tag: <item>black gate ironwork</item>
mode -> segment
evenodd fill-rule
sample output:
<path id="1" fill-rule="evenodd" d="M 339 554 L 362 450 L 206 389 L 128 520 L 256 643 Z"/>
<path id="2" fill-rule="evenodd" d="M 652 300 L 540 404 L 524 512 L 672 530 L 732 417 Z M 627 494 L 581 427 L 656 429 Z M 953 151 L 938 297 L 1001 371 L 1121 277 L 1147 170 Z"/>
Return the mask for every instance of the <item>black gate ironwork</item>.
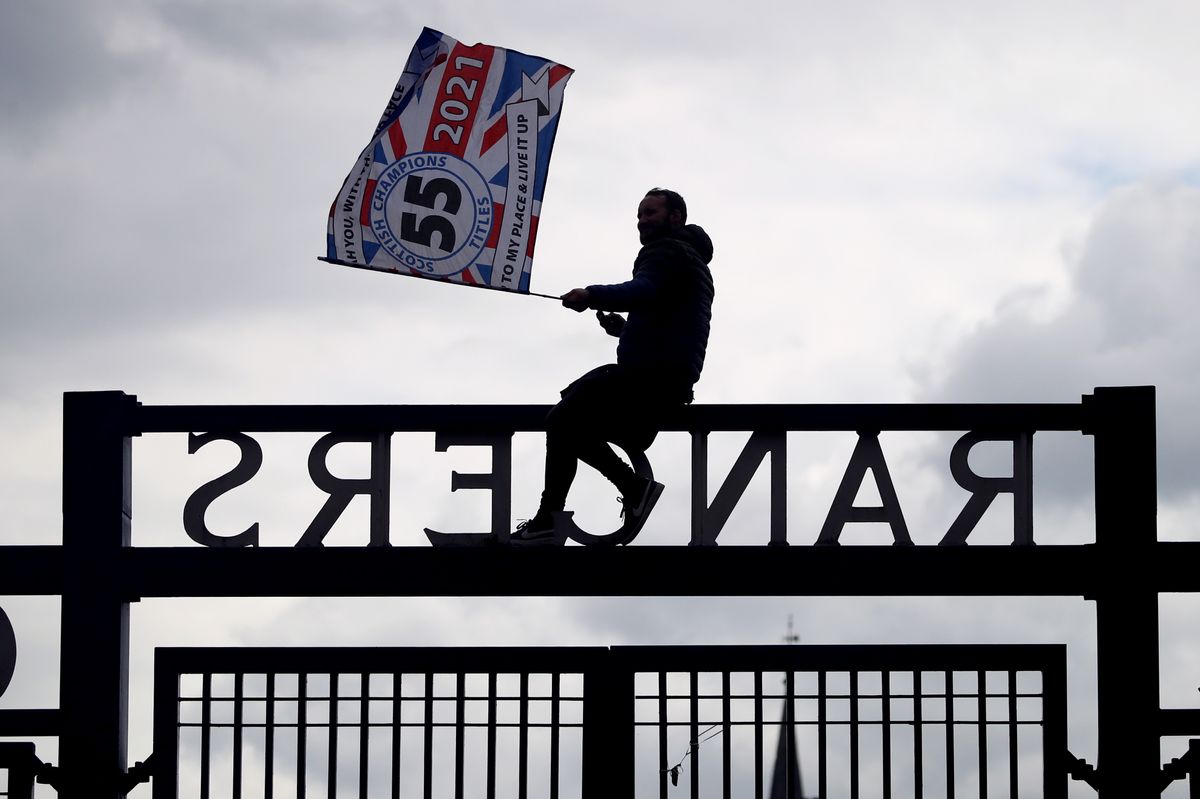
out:
<path id="1" fill-rule="evenodd" d="M 154 799 L 176 799 L 181 783 L 201 799 L 250 796 L 341 797 L 559 797 L 708 796 L 764 798 L 771 789 L 768 759 L 782 733 L 797 741 L 814 797 L 1065 797 L 1067 784 L 1065 646 L 925 646 L 823 646 L 567 648 L 161 649 L 156 653 Z"/>
<path id="2" fill-rule="evenodd" d="M 0 742 L 0 799 L 32 799 L 35 779 L 40 762 L 35 753 L 35 745 L 27 742 Z"/>
<path id="3" fill-rule="evenodd" d="M 447 534 L 467 546 L 447 546 L 435 531 L 425 530 L 433 546 L 388 546 L 389 435 L 404 432 L 434 432 L 436 450 L 466 445 L 491 449 L 493 466 L 487 474 L 451 474 L 451 487 L 486 489 L 492 494 L 491 534 L 499 544 L 508 536 L 514 433 L 544 430 L 545 406 L 152 406 L 122 392 L 71 392 L 64 395 L 63 545 L 2 547 L 0 585 L 5 596 L 59 596 L 61 640 L 58 707 L 0 710 L 0 738 L 57 738 L 57 770 L 42 767 L 65 799 L 118 799 L 147 777 L 150 761 L 128 766 L 129 604 L 139 598 L 238 596 L 1074 596 L 1095 602 L 1097 741 L 1082 752 L 1095 762 L 1070 761 L 1072 773 L 1097 789 L 1100 799 L 1152 795 L 1167 781 L 1195 775 L 1195 754 L 1163 767 L 1162 740 L 1200 736 L 1200 707 L 1162 708 L 1159 696 L 1159 596 L 1200 591 L 1200 543 L 1157 540 L 1155 391 L 1148 387 L 1098 387 L 1078 402 L 1049 404 L 807 405 L 790 404 L 691 406 L 664 420 L 663 431 L 685 432 L 691 439 L 691 523 L 674 546 L 568 546 L 528 550 L 480 544 L 468 534 Z M 256 546 L 256 525 L 235 536 L 216 536 L 204 526 L 204 511 L 214 498 L 253 477 L 263 452 L 251 433 L 320 433 L 309 456 L 309 477 L 329 498 L 292 547 Z M 189 453 L 213 440 L 232 442 L 242 454 L 235 469 L 198 488 L 183 506 L 184 533 L 202 547 L 132 546 L 132 456 L 134 438 L 158 433 L 186 434 Z M 1053 431 L 1079 432 L 1094 442 L 1095 542 L 1077 545 L 1036 542 L 1032 522 L 1032 443 L 1035 434 Z M 949 528 L 910 536 L 891 483 L 879 437 L 897 431 L 963 432 L 950 451 L 950 477 L 971 495 Z M 797 537 L 787 523 L 787 444 L 790 433 L 846 430 L 858 439 L 824 524 Z M 769 522 L 760 546 L 727 546 L 720 534 L 755 473 L 769 471 Z M 370 524 L 362 547 L 320 547 L 339 508 L 358 495 L 370 495 Z M 1001 546 L 967 541 L 987 506 L 1001 494 L 1011 494 L 1014 538 Z M 751 434 L 728 475 L 710 492 L 707 458 L 709 435 L 718 431 Z M 340 441 L 371 445 L 370 479 L 333 477 L 324 456 Z M 1012 476 L 988 477 L 972 472 L 969 453 L 984 441 L 1012 447 Z M 854 523 L 883 521 L 897 546 L 841 546 L 841 530 Z M 854 489 L 873 473 L 882 505 L 858 506 Z M 16 654 L 11 640 L 0 646 L 0 673 L 11 670 Z M 602 713 L 624 705 L 596 700 Z"/>

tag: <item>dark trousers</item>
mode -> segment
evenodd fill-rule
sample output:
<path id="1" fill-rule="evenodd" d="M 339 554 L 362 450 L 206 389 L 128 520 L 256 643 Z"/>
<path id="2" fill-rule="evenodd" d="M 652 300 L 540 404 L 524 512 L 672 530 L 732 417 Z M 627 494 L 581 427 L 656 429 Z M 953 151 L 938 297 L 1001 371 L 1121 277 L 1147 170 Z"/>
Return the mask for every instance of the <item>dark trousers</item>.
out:
<path id="1" fill-rule="evenodd" d="M 547 415 L 545 485 L 539 510 L 549 512 L 563 510 L 580 460 L 594 468 L 626 495 L 637 486 L 639 479 L 630 466 L 615 452 L 610 443 L 615 443 L 627 451 L 644 451 L 655 439 L 662 414 L 670 408 L 683 404 L 690 398 L 690 390 L 685 394 L 679 387 L 664 385 L 645 375 L 639 375 L 616 365 L 606 365 L 591 371 L 574 382 L 561 392 L 561 399 Z"/>

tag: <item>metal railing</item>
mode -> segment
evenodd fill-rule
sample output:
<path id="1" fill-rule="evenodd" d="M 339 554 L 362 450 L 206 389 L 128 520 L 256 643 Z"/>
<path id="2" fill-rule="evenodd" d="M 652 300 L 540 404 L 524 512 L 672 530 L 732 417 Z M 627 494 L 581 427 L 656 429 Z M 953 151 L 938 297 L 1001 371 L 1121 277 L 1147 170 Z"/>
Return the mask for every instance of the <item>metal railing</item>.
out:
<path id="1" fill-rule="evenodd" d="M 156 654 L 154 799 L 246 797 L 534 797 L 690 796 L 765 797 L 771 792 L 771 758 L 792 747 L 808 779 L 808 797 L 1066 797 L 1065 647 L 1057 646 L 769 646 L 711 647 L 361 649 L 163 649 Z"/>

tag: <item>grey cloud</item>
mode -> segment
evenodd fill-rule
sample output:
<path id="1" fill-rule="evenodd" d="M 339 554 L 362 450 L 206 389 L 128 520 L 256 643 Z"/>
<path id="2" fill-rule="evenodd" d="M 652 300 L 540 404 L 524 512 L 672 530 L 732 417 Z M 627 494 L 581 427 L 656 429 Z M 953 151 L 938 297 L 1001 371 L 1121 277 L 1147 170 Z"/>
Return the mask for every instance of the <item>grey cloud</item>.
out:
<path id="1" fill-rule="evenodd" d="M 0 138 L 25 146 L 31 145 L 62 117 L 103 104 L 120 85 L 144 73 L 154 63 L 144 55 L 118 54 L 106 43 L 111 20 L 97 4 L 74 4 L 66 13 L 54 3 L 10 3 L 5 5 L 0 33 L 0 107 L 4 121 L 0 128 Z"/>
<path id="2" fill-rule="evenodd" d="M 1200 464 L 1194 455 L 1200 448 L 1200 427 L 1193 412 L 1200 402 L 1200 323 L 1194 309 L 1200 291 L 1200 188 L 1179 183 L 1153 182 L 1124 188 L 1110 194 L 1096 215 L 1079 250 L 1066 303 L 1048 319 L 1038 315 L 1027 298 L 1009 298 L 999 303 L 994 317 L 961 342 L 944 373 L 926 380 L 923 401 L 1074 401 L 1098 385 L 1157 385 L 1160 496 L 1168 500 L 1194 495 L 1200 485 Z M 1064 462 L 1049 452 L 1042 470 L 1053 498 L 1075 502 L 1091 481 L 1077 455 Z"/>
<path id="3" fill-rule="evenodd" d="M 287 48 L 327 43 L 344 48 L 350 37 L 374 39 L 397 27 L 406 32 L 415 27 L 407 14 L 390 4 L 371 2 L 330 3 L 319 0 L 266 0 L 249 4 L 230 0 L 171 0 L 157 3 L 161 20 L 187 44 L 219 57 L 233 57 L 255 62 L 273 58 Z"/>

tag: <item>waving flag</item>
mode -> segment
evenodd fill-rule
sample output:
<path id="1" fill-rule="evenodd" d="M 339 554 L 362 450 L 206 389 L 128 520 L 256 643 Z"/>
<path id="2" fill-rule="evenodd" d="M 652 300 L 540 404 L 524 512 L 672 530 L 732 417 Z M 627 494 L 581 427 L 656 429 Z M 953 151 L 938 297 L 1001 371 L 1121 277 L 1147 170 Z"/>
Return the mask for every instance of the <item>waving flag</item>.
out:
<path id="1" fill-rule="evenodd" d="M 565 87 L 572 70 L 542 58 L 484 44 L 466 45 L 428 27 L 421 33 L 371 140 L 358 159 L 333 203 L 329 217 L 327 262 L 527 293 L 546 177 Z"/>

